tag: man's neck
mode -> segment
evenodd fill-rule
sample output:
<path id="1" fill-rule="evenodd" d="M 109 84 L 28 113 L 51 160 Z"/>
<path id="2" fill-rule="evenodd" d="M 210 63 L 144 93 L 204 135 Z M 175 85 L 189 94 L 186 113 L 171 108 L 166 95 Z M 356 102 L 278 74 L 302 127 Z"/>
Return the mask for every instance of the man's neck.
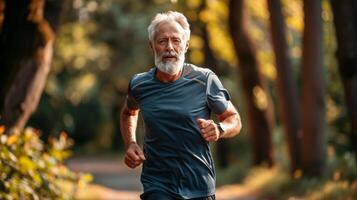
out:
<path id="1" fill-rule="evenodd" d="M 182 72 L 182 68 L 177 74 L 173 75 L 171 75 L 163 72 L 158 69 L 156 71 L 156 78 L 160 81 L 164 83 L 166 83 L 173 82 L 177 80 L 181 77 Z"/>

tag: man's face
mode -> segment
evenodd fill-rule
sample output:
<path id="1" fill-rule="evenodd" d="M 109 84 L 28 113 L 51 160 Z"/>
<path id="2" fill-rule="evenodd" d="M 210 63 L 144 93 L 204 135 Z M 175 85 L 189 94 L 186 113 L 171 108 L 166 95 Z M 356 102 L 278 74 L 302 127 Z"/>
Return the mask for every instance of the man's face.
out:
<path id="1" fill-rule="evenodd" d="M 184 31 L 178 23 L 174 22 L 165 22 L 158 25 L 154 34 L 153 42 L 150 43 L 155 55 L 155 64 L 159 70 L 165 73 L 172 75 L 179 73 L 183 66 L 185 58 L 185 54 L 188 47 L 188 43 L 184 36 Z"/>

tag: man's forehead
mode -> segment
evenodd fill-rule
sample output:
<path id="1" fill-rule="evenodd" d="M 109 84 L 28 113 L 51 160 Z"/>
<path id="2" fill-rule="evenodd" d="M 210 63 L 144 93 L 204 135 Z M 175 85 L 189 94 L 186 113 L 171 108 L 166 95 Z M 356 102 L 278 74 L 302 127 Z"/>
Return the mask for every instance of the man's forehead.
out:
<path id="1" fill-rule="evenodd" d="M 155 37 L 159 36 L 160 35 L 164 36 L 165 35 L 175 35 L 179 36 L 184 37 L 184 31 L 180 24 L 174 21 L 170 21 L 166 22 L 163 22 L 157 25 L 156 28 L 155 33 Z"/>

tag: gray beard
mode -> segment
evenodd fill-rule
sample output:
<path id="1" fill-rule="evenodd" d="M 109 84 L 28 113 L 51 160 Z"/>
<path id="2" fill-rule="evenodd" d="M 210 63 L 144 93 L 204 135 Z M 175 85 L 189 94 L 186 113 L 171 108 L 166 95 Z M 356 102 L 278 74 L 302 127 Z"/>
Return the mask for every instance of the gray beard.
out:
<path id="1" fill-rule="evenodd" d="M 178 74 L 182 68 L 185 60 L 185 56 L 184 53 L 180 53 L 177 57 L 177 61 L 171 62 L 163 62 L 162 59 L 162 55 L 157 55 L 155 51 L 155 64 L 158 69 L 163 72 L 167 74 L 174 75 Z"/>

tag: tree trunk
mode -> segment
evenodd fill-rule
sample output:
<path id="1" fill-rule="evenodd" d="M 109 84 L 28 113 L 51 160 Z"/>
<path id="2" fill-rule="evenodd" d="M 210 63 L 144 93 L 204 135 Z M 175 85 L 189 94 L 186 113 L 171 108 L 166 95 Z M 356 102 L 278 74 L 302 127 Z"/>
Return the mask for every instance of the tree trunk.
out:
<path id="1" fill-rule="evenodd" d="M 1 69 L 0 82 L 1 86 L 0 91 L 0 103 L 1 123 L 5 124 L 8 128 L 13 128 L 21 130 L 25 125 L 30 116 L 36 109 L 45 84 L 46 79 L 49 72 L 52 59 L 53 44 L 55 37 L 55 33 L 59 24 L 59 20 L 60 12 L 65 1 L 48 1 L 45 8 L 45 0 L 18 1 L 8 0 L 4 4 L 4 8 L 2 13 L 4 20 L 1 25 L 0 40 L 0 59 Z"/>
<path id="2" fill-rule="evenodd" d="M 331 0 L 332 7 L 337 40 L 337 46 L 338 46 L 336 55 L 339 63 L 339 70 L 343 85 L 344 89 L 345 96 L 347 108 L 351 124 L 351 135 L 350 133 L 351 141 L 351 145 L 357 157 L 357 37 L 356 39 L 357 31 L 357 2 L 354 0 Z"/>
<path id="3" fill-rule="evenodd" d="M 209 43 L 209 33 L 207 29 L 207 23 L 203 21 L 199 21 L 198 24 L 200 30 L 199 31 L 201 36 L 203 40 L 204 65 L 204 66 L 209 68 L 219 76 L 223 74 L 224 70 L 218 66 L 218 62 L 216 58 L 213 53 Z M 223 139 L 216 142 L 216 151 L 217 163 L 219 167 L 224 168 L 228 167 L 230 154 L 229 144 L 229 140 L 227 140 Z M 201 4 L 199 8 L 199 13 L 205 10 L 207 5 L 205 4 L 207 4 L 206 0 L 202 0 Z"/>
<path id="4" fill-rule="evenodd" d="M 325 125 L 324 121 L 325 117 L 324 109 L 325 105 L 324 98 L 324 85 L 322 65 L 322 32 L 321 1 L 317 0 L 304 0 L 304 22 L 305 26 L 303 34 L 303 46 L 302 69 L 302 126 L 303 130 L 302 139 L 302 169 L 305 174 L 313 176 L 317 176 L 321 174 L 323 169 L 324 153 L 324 141 Z"/>
<path id="5" fill-rule="evenodd" d="M 230 31 L 237 56 L 239 60 L 239 71 L 242 78 L 243 91 L 246 98 L 248 114 L 249 128 L 249 133 L 250 131 L 253 150 L 253 162 L 255 165 L 264 164 L 273 165 L 271 138 L 271 132 L 273 121 L 273 115 L 271 99 L 267 92 L 266 87 L 261 76 L 259 74 L 255 48 L 251 40 L 248 36 L 245 25 L 245 17 L 243 13 L 243 0 L 231 0 L 229 6 L 229 21 Z"/>
<path id="6" fill-rule="evenodd" d="M 300 168 L 300 144 L 301 136 L 299 136 L 300 123 L 299 104 L 298 102 L 297 87 L 292 75 L 291 68 L 292 67 L 289 56 L 289 51 L 286 38 L 286 30 L 280 0 L 268 0 L 268 8 L 270 15 L 271 32 L 273 48 L 275 53 L 276 67 L 278 76 L 277 77 L 277 83 L 280 112 L 282 123 L 285 133 L 289 151 L 291 169 L 292 173 Z"/>

